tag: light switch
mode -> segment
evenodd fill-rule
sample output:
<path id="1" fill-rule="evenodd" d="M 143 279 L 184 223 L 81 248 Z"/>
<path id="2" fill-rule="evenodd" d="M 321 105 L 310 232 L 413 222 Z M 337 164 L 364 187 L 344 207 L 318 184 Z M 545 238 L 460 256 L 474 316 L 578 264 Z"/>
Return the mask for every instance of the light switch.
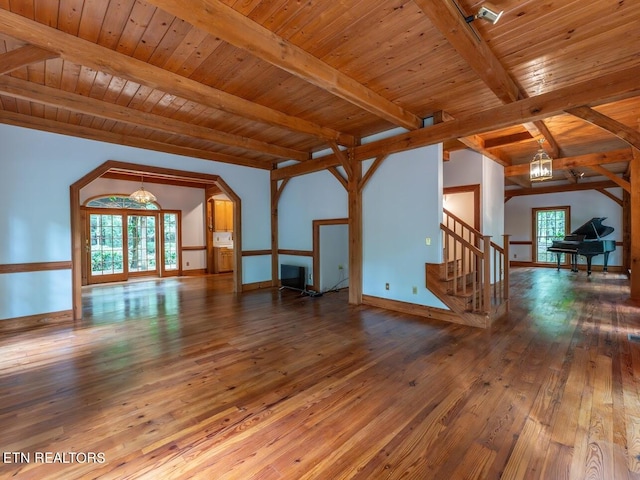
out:
<path id="1" fill-rule="evenodd" d="M 426 237 L 425 242 L 427 246 L 430 246 L 431 244 L 431 237 Z"/>

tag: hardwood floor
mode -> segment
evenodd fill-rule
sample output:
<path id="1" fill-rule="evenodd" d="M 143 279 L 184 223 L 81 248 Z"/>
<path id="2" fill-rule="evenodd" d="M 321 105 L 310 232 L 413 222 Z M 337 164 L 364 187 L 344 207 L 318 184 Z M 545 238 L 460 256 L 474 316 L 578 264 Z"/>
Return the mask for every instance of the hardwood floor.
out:
<path id="1" fill-rule="evenodd" d="M 628 283 L 621 275 L 573 273 L 548 269 L 514 269 L 511 312 L 487 331 L 370 308 L 347 306 L 347 291 L 311 298 L 289 291 L 260 290 L 233 295 L 229 276 L 178 278 L 85 289 L 85 318 L 79 326 L 57 326 L 0 336 L 0 446 L 3 453 L 0 477 L 25 479 L 126 478 L 175 479 L 396 479 L 518 478 L 523 479 L 640 479 L 640 344 L 628 336 L 640 334 L 640 309 L 627 305 Z"/>

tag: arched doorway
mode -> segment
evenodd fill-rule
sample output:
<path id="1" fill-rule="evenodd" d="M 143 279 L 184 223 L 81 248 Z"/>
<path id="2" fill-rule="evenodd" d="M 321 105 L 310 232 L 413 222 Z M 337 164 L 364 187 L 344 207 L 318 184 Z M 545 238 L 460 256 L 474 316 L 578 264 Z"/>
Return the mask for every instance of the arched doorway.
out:
<path id="1" fill-rule="evenodd" d="M 82 258 L 86 247 L 83 243 L 83 226 L 85 222 L 81 208 L 80 197 L 80 190 L 97 178 L 108 175 L 117 175 L 129 178 L 140 178 L 143 174 L 146 179 L 152 178 L 156 181 L 179 185 L 187 183 L 191 185 L 197 185 L 205 190 L 213 186 L 228 197 L 233 204 L 233 222 L 236 227 L 234 233 L 234 241 L 237 246 L 234 250 L 233 257 L 233 290 L 237 292 L 242 290 L 241 247 L 242 243 L 241 218 L 241 201 L 237 194 L 217 175 L 206 174 L 172 169 L 114 161 L 107 161 L 80 179 L 70 186 L 71 228 L 72 262 L 72 280 L 73 314 L 74 320 L 82 319 L 82 301 L 81 297 L 82 281 Z M 203 195 L 203 201 L 207 198 Z"/>

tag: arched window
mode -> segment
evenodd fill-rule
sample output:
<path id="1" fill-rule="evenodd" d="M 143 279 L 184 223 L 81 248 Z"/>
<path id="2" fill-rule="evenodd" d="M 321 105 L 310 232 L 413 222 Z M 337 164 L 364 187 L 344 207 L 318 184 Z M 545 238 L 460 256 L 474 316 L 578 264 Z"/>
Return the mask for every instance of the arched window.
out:
<path id="1" fill-rule="evenodd" d="M 84 204 L 88 207 L 95 208 L 127 209 L 150 210 L 159 210 L 161 209 L 157 202 L 152 202 L 144 204 L 135 201 L 124 195 L 110 195 L 106 196 L 98 197 L 91 199 Z"/>

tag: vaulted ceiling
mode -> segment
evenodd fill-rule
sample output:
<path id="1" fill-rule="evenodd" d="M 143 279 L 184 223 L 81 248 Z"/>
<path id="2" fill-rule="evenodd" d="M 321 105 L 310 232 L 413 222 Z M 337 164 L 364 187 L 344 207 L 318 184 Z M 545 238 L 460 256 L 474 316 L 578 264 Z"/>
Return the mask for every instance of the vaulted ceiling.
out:
<path id="1" fill-rule="evenodd" d="M 627 171 L 634 144 L 640 148 L 640 2 L 629 0 L 495 0 L 491 3 L 505 12 L 495 25 L 480 19 L 469 21 L 483 3 L 472 0 L 352 0 L 348 1 L 290 0 L 0 0 L 0 122 L 125 145 L 279 171 L 279 178 L 339 165 L 335 151 L 348 148 L 357 159 L 372 158 L 418 146 L 443 142 L 446 152 L 471 147 L 506 166 L 507 183 L 529 188 L 527 164 L 538 148 L 537 139 L 545 139 L 543 146 L 554 159 L 554 178 L 573 185 L 591 176 L 614 182 Z M 387 131 L 387 138 L 367 143 L 361 139 Z"/>

